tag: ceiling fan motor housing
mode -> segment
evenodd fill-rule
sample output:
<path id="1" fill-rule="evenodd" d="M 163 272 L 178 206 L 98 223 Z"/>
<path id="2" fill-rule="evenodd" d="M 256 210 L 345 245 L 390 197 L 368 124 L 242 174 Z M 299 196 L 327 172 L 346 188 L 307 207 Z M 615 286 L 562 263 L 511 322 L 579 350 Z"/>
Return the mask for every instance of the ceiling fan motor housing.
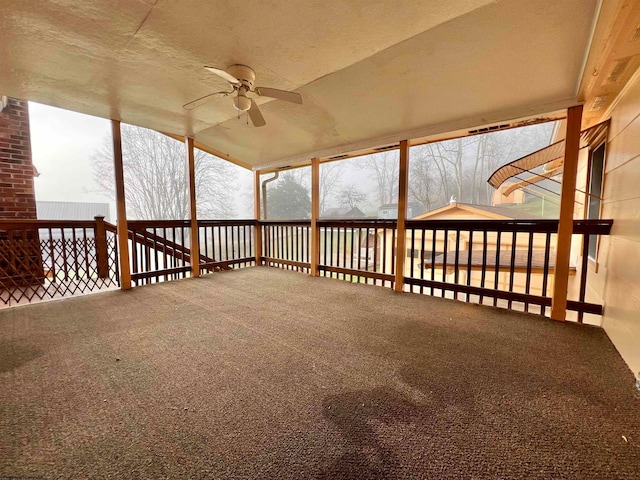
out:
<path id="1" fill-rule="evenodd" d="M 229 66 L 226 70 L 227 72 L 239 80 L 243 86 L 247 88 L 247 90 L 252 91 L 254 86 L 255 80 L 255 74 L 254 70 L 249 67 L 244 65 L 237 64 Z"/>

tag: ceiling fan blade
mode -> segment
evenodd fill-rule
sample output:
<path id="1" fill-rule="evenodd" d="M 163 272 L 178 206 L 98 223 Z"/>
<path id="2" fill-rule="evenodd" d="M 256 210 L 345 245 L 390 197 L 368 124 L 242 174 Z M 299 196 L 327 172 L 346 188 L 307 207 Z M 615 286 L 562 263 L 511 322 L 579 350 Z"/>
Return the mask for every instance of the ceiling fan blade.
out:
<path id="1" fill-rule="evenodd" d="M 233 85 L 239 85 L 240 81 L 232 75 L 227 72 L 224 70 L 213 67 L 207 66 L 205 66 L 205 69 L 217 75 Z"/>
<path id="2" fill-rule="evenodd" d="M 258 95 L 263 96 L 274 98 L 298 104 L 302 104 L 302 97 L 300 94 L 293 92 L 264 87 L 256 87 L 255 91 Z"/>
<path id="3" fill-rule="evenodd" d="M 217 92 L 210 94 L 206 95 L 184 105 L 182 107 L 188 110 L 192 110 L 198 107 L 207 103 L 212 100 L 219 95 L 228 95 L 230 92 Z"/>
<path id="4" fill-rule="evenodd" d="M 252 98 L 251 102 L 251 106 L 249 110 L 248 109 L 248 114 L 252 122 L 255 127 L 260 127 L 266 125 L 266 122 L 263 116 L 254 100 Z"/>

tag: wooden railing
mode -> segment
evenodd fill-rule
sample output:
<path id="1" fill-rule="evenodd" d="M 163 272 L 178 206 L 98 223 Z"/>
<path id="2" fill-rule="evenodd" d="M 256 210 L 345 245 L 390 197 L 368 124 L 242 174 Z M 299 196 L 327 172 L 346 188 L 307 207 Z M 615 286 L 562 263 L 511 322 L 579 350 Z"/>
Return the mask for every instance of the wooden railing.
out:
<path id="1" fill-rule="evenodd" d="M 410 220 L 406 222 L 406 251 L 396 252 L 397 222 L 393 220 L 367 220 L 318 220 L 317 225 L 319 240 L 318 270 L 323 276 L 393 288 L 396 278 L 403 278 L 404 291 L 545 314 L 551 305 L 554 274 L 557 220 Z M 72 295 L 113 287 L 119 285 L 116 228 L 98 216 L 94 221 L 0 221 L 0 304 L 11 304 Z M 199 246 L 199 265 L 201 273 L 260 264 L 309 273 L 311 264 L 311 222 L 307 220 L 275 221 L 238 220 L 200 220 L 198 224 Z M 131 278 L 136 285 L 179 279 L 191 276 L 190 221 L 129 221 Z M 578 264 L 571 265 L 570 289 L 575 297 L 568 300 L 568 309 L 576 312 L 577 320 L 582 323 L 585 314 L 602 315 L 602 305 L 586 302 L 589 242 L 611 232 L 612 220 L 575 220 L 573 234 L 582 238 L 582 253 Z M 262 236 L 262 257 L 255 261 L 255 228 L 260 228 Z M 396 255 L 405 255 L 404 276 L 396 277 Z"/>
<path id="2" fill-rule="evenodd" d="M 320 257 L 319 270 L 324 275 L 359 283 L 368 283 L 385 286 L 393 287 L 394 282 L 395 258 L 393 254 L 396 237 L 397 222 L 393 220 L 320 220 L 318 224 L 320 231 Z"/>
<path id="3" fill-rule="evenodd" d="M 262 260 L 268 266 L 276 267 L 308 273 L 310 269 L 310 230 L 311 222 L 307 220 L 299 220 L 271 221 L 265 220 L 260 222 L 262 230 L 263 252 Z"/>
<path id="4" fill-rule="evenodd" d="M 254 230 L 258 223 L 254 220 L 198 220 L 199 231 L 200 265 L 201 271 L 208 272 L 224 269 L 251 266 L 255 265 Z"/>
<path id="5" fill-rule="evenodd" d="M 545 314 L 552 301 L 551 295 L 555 261 L 555 239 L 558 226 L 558 220 L 488 220 L 445 220 L 441 221 L 425 220 L 407 221 L 407 241 L 409 258 L 405 270 L 404 282 L 410 292 L 424 293 L 484 304 Z M 591 235 L 609 235 L 612 224 L 612 220 L 575 220 L 574 225 L 574 234 L 583 237 L 583 255 L 581 259 L 578 299 L 568 301 L 567 309 L 578 312 L 578 321 L 582 322 L 585 313 L 602 315 L 602 305 L 585 302 L 587 277 L 588 243 Z M 574 276 L 578 265 L 571 265 Z"/>
<path id="6" fill-rule="evenodd" d="M 179 279 L 188 277 L 190 269 L 190 251 L 188 247 L 190 224 L 189 220 L 158 220 L 146 221 L 135 220 L 128 222 L 128 232 L 130 244 L 130 252 L 131 278 L 134 285 L 138 285 Z"/>
<path id="7" fill-rule="evenodd" d="M 10 305 L 63 297 L 116 287 L 119 283 L 117 260 L 117 244 L 115 236 L 101 216 L 92 221 L 4 220 L 0 220 L 0 305 Z"/>
<path id="8" fill-rule="evenodd" d="M 129 221 L 130 259 L 132 273 L 131 277 L 134 285 L 153 283 L 191 277 L 190 222 L 187 220 L 155 220 L 153 221 Z M 256 223 L 254 220 L 198 220 L 199 240 L 199 264 L 201 272 L 205 273 L 234 267 L 255 265 L 253 249 L 253 229 Z"/>
<path id="9" fill-rule="evenodd" d="M 558 220 L 407 220 L 406 225 L 406 251 L 397 253 L 406 256 L 403 279 L 405 291 L 543 314 L 547 314 L 550 306 L 554 277 L 556 232 L 558 228 Z M 318 220 L 320 247 L 318 268 L 322 275 L 353 282 L 369 283 L 393 288 L 395 283 L 397 222 L 393 220 Z M 265 265 L 309 272 L 311 221 L 296 221 L 262 221 Z M 602 315 L 602 305 L 586 302 L 587 269 L 589 241 L 595 235 L 609 235 L 612 224 L 612 220 L 575 220 L 574 235 L 582 237 L 582 253 L 579 265 L 571 265 L 572 276 L 570 280 L 577 297 L 568 301 L 568 309 L 577 312 L 577 321 L 582 322 L 585 314 Z"/>

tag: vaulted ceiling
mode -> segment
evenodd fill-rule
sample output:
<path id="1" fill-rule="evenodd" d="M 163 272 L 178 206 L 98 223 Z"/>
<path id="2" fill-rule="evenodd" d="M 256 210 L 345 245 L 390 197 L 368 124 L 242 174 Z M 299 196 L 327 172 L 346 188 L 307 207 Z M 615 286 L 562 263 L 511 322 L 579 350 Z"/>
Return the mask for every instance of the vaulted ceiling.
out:
<path id="1" fill-rule="evenodd" d="M 297 2 L 182 0 L 60 0 L 32 1 L 0 2 L 0 93 L 159 130 L 170 134 L 195 136 L 196 141 L 251 167 L 283 165 L 415 136 L 423 136 L 561 109 L 576 103 L 598 4 L 597 0 L 394 0 L 306 0 Z M 240 62 L 255 69 L 258 85 L 298 91 L 304 98 L 303 106 L 262 98 L 257 99 L 268 125 L 257 129 L 236 113 L 229 98 L 219 98 L 190 112 L 181 106 L 194 99 L 227 87 L 226 83 L 202 67 L 210 64 L 223 68 Z"/>

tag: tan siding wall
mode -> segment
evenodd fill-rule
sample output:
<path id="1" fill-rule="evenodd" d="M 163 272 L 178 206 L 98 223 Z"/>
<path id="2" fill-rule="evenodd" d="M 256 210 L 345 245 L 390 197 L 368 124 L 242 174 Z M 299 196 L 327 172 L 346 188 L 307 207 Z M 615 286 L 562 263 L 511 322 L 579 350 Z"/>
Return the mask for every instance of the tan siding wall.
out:
<path id="1" fill-rule="evenodd" d="M 612 236 L 603 238 L 599 247 L 597 273 L 590 267 L 589 279 L 591 294 L 599 290 L 604 297 L 605 303 L 603 326 L 618 350 L 634 372 L 640 371 L 640 102 L 640 77 L 636 76 L 629 88 L 621 97 L 611 116 L 611 126 L 606 152 L 602 218 L 614 218 Z"/>

